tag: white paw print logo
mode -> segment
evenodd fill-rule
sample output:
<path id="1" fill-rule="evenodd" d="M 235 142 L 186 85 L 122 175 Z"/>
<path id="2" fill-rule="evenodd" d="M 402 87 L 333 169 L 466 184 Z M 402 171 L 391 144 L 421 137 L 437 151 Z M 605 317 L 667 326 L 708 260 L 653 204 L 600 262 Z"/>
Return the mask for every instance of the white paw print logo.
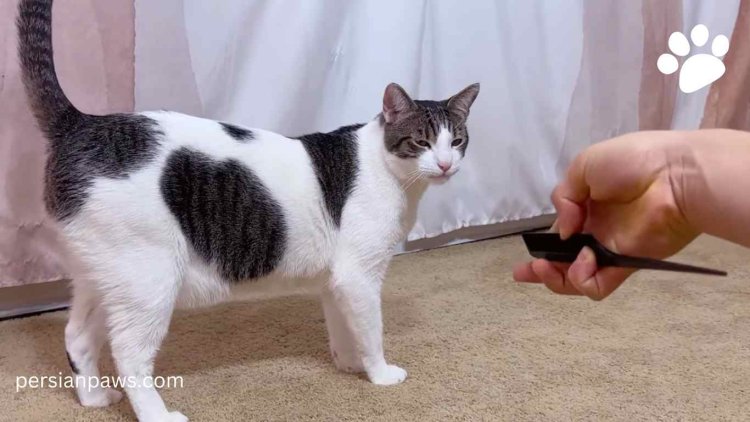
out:
<path id="1" fill-rule="evenodd" d="M 725 72 L 726 68 L 721 59 L 729 50 L 729 39 L 723 35 L 718 35 L 713 40 L 711 46 L 711 54 L 694 54 L 685 60 L 679 73 L 679 87 L 685 93 L 691 93 L 709 85 L 720 78 Z M 676 56 L 685 57 L 690 53 L 691 47 L 685 35 L 680 32 L 675 32 L 670 35 L 668 42 L 669 50 L 674 54 L 664 53 L 657 59 L 657 67 L 664 74 L 672 74 L 678 70 L 679 64 Z M 708 42 L 709 32 L 705 25 L 699 24 L 692 29 L 690 35 L 693 44 L 697 47 L 702 47 Z"/>

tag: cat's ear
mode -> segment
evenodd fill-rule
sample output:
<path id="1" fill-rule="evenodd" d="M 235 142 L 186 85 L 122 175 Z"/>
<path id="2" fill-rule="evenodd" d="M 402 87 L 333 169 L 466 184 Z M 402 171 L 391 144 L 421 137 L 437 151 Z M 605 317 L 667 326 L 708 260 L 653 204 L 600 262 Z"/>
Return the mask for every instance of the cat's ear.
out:
<path id="1" fill-rule="evenodd" d="M 416 108 L 416 105 L 403 88 L 399 85 L 395 83 L 390 83 L 385 90 L 383 101 L 383 113 L 386 123 L 392 123 L 398 120 L 403 113 Z"/>
<path id="2" fill-rule="evenodd" d="M 479 93 L 480 87 L 479 83 L 475 83 L 465 88 L 457 94 L 448 99 L 447 107 L 452 111 L 458 115 L 465 121 L 469 114 L 470 108 Z"/>

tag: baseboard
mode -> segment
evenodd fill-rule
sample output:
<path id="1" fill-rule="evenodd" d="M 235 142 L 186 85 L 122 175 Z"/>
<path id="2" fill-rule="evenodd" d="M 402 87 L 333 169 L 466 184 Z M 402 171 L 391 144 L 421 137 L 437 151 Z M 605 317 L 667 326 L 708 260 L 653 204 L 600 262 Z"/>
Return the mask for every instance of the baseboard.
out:
<path id="1" fill-rule="evenodd" d="M 63 309 L 69 305 L 70 293 L 69 284 L 68 280 L 56 281 L 0 288 L 0 320 L 25 316 L 29 316 L 45 312 Z"/>
<path id="2" fill-rule="evenodd" d="M 431 238 L 423 239 L 407 242 L 402 249 L 397 253 L 405 253 L 438 248 L 457 244 L 477 241 L 506 236 L 523 232 L 546 228 L 550 227 L 556 218 L 556 214 L 551 214 L 520 220 L 480 226 L 473 226 L 453 231 Z"/>

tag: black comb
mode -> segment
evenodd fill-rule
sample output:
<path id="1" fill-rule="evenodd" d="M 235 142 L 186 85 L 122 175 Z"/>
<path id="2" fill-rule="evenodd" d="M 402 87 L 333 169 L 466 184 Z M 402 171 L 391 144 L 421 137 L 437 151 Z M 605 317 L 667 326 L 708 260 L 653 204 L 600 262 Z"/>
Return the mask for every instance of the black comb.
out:
<path id="1" fill-rule="evenodd" d="M 585 245 L 592 249 L 596 257 L 597 267 L 620 267 L 683 272 L 722 276 L 726 276 L 727 272 L 723 271 L 689 265 L 653 259 L 627 256 L 614 253 L 605 247 L 589 234 L 575 234 L 563 241 L 558 233 L 527 233 L 521 234 L 529 252 L 533 257 L 556 262 L 573 263 Z"/>

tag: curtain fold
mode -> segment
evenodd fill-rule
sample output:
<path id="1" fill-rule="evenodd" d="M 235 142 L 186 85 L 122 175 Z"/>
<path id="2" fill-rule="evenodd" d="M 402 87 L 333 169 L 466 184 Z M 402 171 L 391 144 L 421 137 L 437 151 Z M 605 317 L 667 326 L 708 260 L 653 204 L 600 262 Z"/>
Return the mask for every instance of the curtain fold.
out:
<path id="1" fill-rule="evenodd" d="M 704 116 L 701 124 L 702 128 L 729 128 L 743 130 L 750 130 L 750 0 L 741 0 L 737 18 L 730 41 L 730 49 L 723 61 L 726 67 L 726 74 L 712 85 L 705 106 Z"/>
<path id="2" fill-rule="evenodd" d="M 714 37 L 722 33 L 731 39 L 737 18 L 740 4 L 740 0 L 723 0 L 719 2 L 700 0 L 682 0 L 682 31 L 688 39 L 693 28 L 699 24 L 705 25 L 709 31 L 709 39 L 704 46 L 697 46 L 690 42 L 690 54 L 711 54 L 711 44 Z M 691 93 L 684 93 L 680 90 L 676 91 L 673 118 L 670 128 L 680 130 L 694 130 L 700 127 L 710 89 L 710 85 Z M 678 62 L 682 64 L 687 58 L 679 58 Z M 663 51 L 667 52 L 666 44 Z M 722 79 L 727 77 L 726 73 Z"/>
<path id="3" fill-rule="evenodd" d="M 678 91 L 678 74 L 664 75 L 657 69 L 656 64 L 658 57 L 664 53 L 671 33 L 683 31 L 683 19 L 682 0 L 643 0 L 642 8 L 643 28 L 643 66 L 641 66 L 641 80 L 639 93 L 647 93 L 651 95 L 639 95 L 639 130 L 662 130 L 671 128 L 674 112 L 676 96 Z"/>
<path id="4" fill-rule="evenodd" d="M 594 143 L 621 134 L 638 129 L 639 90 L 643 61 L 643 38 L 641 8 L 640 1 L 625 2 L 614 0 L 586 0 L 583 5 L 583 49 L 580 68 L 567 117 L 566 130 L 557 154 L 556 171 L 558 178 L 562 176 L 571 160 L 582 150 Z"/>

